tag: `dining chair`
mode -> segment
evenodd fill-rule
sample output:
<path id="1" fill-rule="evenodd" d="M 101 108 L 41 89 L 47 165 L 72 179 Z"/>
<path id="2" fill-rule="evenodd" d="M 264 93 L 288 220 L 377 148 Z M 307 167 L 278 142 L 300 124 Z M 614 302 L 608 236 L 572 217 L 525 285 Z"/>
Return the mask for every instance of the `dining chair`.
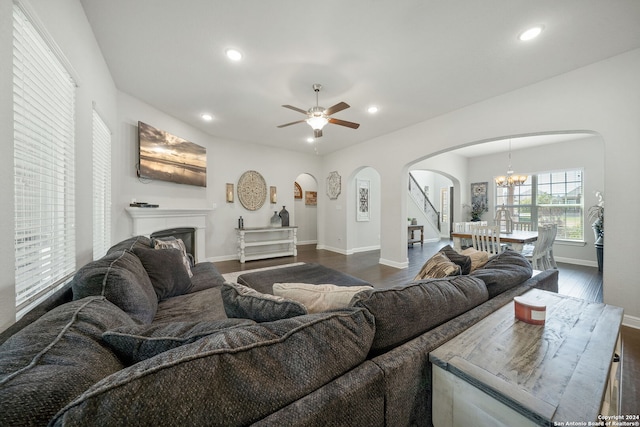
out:
<path id="1" fill-rule="evenodd" d="M 486 226 L 478 225 L 471 227 L 472 244 L 475 249 L 486 252 L 492 255 L 497 254 L 501 252 L 500 235 L 499 228 L 496 226 Z"/>
<path id="2" fill-rule="evenodd" d="M 512 224 L 513 230 L 526 231 L 531 231 L 532 229 L 532 224 L 529 222 L 524 222 L 512 221 Z"/>
<path id="3" fill-rule="evenodd" d="M 523 252 L 523 254 L 531 263 L 533 268 L 537 270 L 544 270 L 553 268 L 557 270 L 557 265 L 553 256 L 553 246 L 557 233 L 557 224 L 543 224 L 538 227 L 538 238 L 534 244 L 531 252 Z"/>

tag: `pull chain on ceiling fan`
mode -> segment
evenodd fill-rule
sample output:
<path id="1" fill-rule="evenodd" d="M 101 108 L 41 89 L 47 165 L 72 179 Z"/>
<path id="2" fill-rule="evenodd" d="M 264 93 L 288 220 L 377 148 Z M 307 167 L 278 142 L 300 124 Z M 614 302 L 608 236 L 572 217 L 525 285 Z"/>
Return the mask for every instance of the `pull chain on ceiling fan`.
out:
<path id="1" fill-rule="evenodd" d="M 316 94 L 316 106 L 310 108 L 306 111 L 302 109 L 289 105 L 281 105 L 284 107 L 307 115 L 306 119 L 296 121 L 278 126 L 276 127 L 281 128 L 300 123 L 305 122 L 310 125 L 314 132 L 314 137 L 318 138 L 322 136 L 322 128 L 328 123 L 335 124 L 355 129 L 361 126 L 357 123 L 336 119 L 329 116 L 350 107 L 346 102 L 341 102 L 333 106 L 326 109 L 319 106 L 319 92 L 322 88 L 322 84 L 314 84 L 313 89 Z"/>

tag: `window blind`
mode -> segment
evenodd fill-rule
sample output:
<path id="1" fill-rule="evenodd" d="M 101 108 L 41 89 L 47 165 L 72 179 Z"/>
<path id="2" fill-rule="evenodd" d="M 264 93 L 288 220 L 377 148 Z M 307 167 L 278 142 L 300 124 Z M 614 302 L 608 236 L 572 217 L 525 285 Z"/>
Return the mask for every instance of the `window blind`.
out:
<path id="1" fill-rule="evenodd" d="M 34 303 L 66 282 L 75 271 L 74 192 L 74 139 L 75 85 L 72 78 L 48 44 L 17 4 L 13 6 L 13 63 L 14 133 L 15 261 L 16 305 L 19 318 Z"/>
<path id="2" fill-rule="evenodd" d="M 111 134 L 107 126 L 94 108 L 93 113 L 93 259 L 96 260 L 104 256 L 111 245 L 111 212 Z"/>

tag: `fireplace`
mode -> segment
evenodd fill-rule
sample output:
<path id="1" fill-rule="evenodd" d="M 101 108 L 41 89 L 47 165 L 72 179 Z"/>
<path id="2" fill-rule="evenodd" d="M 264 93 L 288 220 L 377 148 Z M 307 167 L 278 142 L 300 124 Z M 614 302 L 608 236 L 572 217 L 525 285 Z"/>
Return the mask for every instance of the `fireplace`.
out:
<path id="1" fill-rule="evenodd" d="M 197 262 L 205 260 L 206 236 L 206 218 L 214 210 L 211 209 L 153 208 L 126 207 L 126 211 L 133 220 L 133 236 L 144 235 L 149 237 L 153 234 L 160 231 L 188 228 L 195 229 L 192 247 L 194 259 Z M 189 248 L 185 240 L 185 245 Z"/>
<path id="2" fill-rule="evenodd" d="M 150 239 L 160 239 L 169 237 L 173 237 L 177 239 L 181 239 L 185 245 L 187 252 L 192 255 L 195 260 L 195 240 L 196 228 L 190 227 L 183 227 L 181 228 L 176 228 L 157 231 L 150 234 Z"/>

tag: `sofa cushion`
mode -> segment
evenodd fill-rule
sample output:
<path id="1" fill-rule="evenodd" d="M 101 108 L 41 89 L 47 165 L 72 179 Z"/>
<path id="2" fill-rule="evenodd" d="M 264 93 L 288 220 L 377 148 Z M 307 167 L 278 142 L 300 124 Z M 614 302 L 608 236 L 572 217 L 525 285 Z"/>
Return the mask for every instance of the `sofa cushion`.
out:
<path id="1" fill-rule="evenodd" d="M 113 252 L 117 252 L 125 250 L 131 251 L 135 248 L 139 247 L 146 248 L 152 248 L 151 239 L 145 236 L 135 236 L 124 240 L 112 246 L 106 253 L 109 254 Z"/>
<path id="2" fill-rule="evenodd" d="M 158 309 L 152 323 L 163 322 L 185 322 L 222 320 L 227 318 L 224 307 L 220 291 L 221 287 L 216 287 L 169 298 L 158 303 Z"/>
<path id="3" fill-rule="evenodd" d="M 471 272 L 483 267 L 489 260 L 489 256 L 488 252 L 478 250 L 472 247 L 465 249 L 460 254 L 467 256 L 471 259 Z"/>
<path id="4" fill-rule="evenodd" d="M 90 296 L 103 296 L 127 313 L 135 320 L 142 323 L 150 323 L 155 315 L 158 304 L 158 298 L 147 273 L 139 258 L 129 251 L 118 251 L 107 254 L 99 260 L 88 263 L 79 270 L 74 277 L 72 285 L 74 300 L 80 299 Z"/>
<path id="5" fill-rule="evenodd" d="M 354 295 L 363 290 L 370 290 L 375 289 L 371 286 L 338 286 L 331 284 L 284 283 L 273 283 L 273 290 L 274 295 L 293 300 L 303 304 L 306 309 L 309 313 L 314 313 L 347 307 Z"/>
<path id="6" fill-rule="evenodd" d="M 157 239 L 153 239 L 152 243 L 153 243 L 155 249 L 176 249 L 180 251 L 182 257 L 181 260 L 187 273 L 190 278 L 193 274 L 191 270 L 191 262 L 189 257 L 187 253 L 186 247 L 182 239 L 178 239 L 174 237 L 167 237 L 165 238 Z"/>
<path id="7" fill-rule="evenodd" d="M 183 257 L 181 252 L 176 249 L 160 249 L 136 248 L 132 251 L 139 258 L 149 277 L 152 285 L 157 295 L 159 302 L 170 297 L 185 294 L 190 292 L 193 286 L 190 278 L 183 264 Z"/>
<path id="8" fill-rule="evenodd" d="M 103 378 L 122 369 L 123 365 L 116 355 L 101 341 L 103 331 L 121 326 L 134 324 L 133 320 L 125 313 L 103 297 L 89 297 L 56 307 L 8 339 L 0 348 L 0 426 L 44 426 L 61 409 L 92 385 Z"/>
<path id="9" fill-rule="evenodd" d="M 199 262 L 191 268 L 193 275 L 191 278 L 192 285 L 191 292 L 198 292 L 198 291 L 214 287 L 220 287 L 225 281 L 224 277 L 219 272 L 212 262 Z"/>
<path id="10" fill-rule="evenodd" d="M 128 325 L 107 331 L 102 335 L 103 339 L 123 361 L 130 365 L 149 358 L 168 350 L 196 341 L 203 337 L 227 328 L 250 325 L 256 323 L 247 319 L 225 319 L 216 321 L 192 322 L 182 322 L 160 323 L 148 325 Z"/>
<path id="11" fill-rule="evenodd" d="M 374 316 L 376 323 L 376 331 L 372 349 L 372 354 L 379 354 L 403 343 L 460 314 L 488 300 L 488 294 L 484 281 L 468 276 L 456 276 L 447 278 L 421 280 L 407 285 L 361 292 L 356 295 L 351 302 L 351 306 L 367 308 Z"/>
<path id="12" fill-rule="evenodd" d="M 418 280 L 428 278 L 441 278 L 460 274 L 461 270 L 460 266 L 453 262 L 442 252 L 438 252 L 426 261 L 419 272 L 413 280 Z"/>
<path id="13" fill-rule="evenodd" d="M 460 266 L 461 270 L 460 274 L 465 275 L 470 273 L 472 269 L 472 261 L 470 257 L 462 254 L 458 252 L 448 244 L 439 250 L 446 255 L 449 260 L 455 263 Z"/>
<path id="14" fill-rule="evenodd" d="M 307 309 L 301 304 L 294 300 L 268 294 L 264 294 L 246 286 L 235 283 L 224 283 L 221 289 L 221 293 L 225 311 L 229 318 L 244 318 L 253 320 L 257 322 L 268 322 L 302 315 L 307 314 Z"/>
<path id="15" fill-rule="evenodd" d="M 489 294 L 489 299 L 525 281 L 531 277 L 533 270 L 531 265 L 527 259 L 519 253 L 509 249 L 490 258 L 488 262 L 481 268 L 470 273 L 470 276 L 483 280 L 487 287 Z"/>
<path id="16" fill-rule="evenodd" d="M 365 360 L 374 334 L 374 318 L 364 309 L 346 309 L 338 311 L 314 314 L 249 326 L 227 329 L 200 339 L 196 342 L 178 347 L 124 369 L 97 383 L 55 416 L 51 425 L 81 425 L 89 420 L 118 425 L 129 425 L 135 419 L 147 425 L 219 425 L 223 426 L 248 425 L 307 395 L 347 372 Z"/>

